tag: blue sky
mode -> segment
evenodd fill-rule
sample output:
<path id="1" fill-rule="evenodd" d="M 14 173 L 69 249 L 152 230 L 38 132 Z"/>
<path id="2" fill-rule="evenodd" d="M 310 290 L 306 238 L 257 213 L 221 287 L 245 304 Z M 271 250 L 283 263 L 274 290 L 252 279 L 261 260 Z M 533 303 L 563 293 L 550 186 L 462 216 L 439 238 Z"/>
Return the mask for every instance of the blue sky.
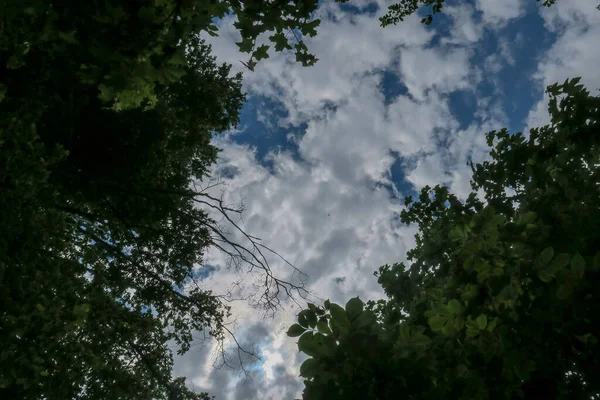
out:
<path id="1" fill-rule="evenodd" d="M 242 226 L 308 275 L 309 301 L 318 303 L 327 298 L 342 303 L 354 296 L 372 300 L 383 296 L 372 273 L 382 264 L 404 261 L 406 253 L 413 245 L 415 228 L 398 223 L 403 198 L 426 185 L 445 184 L 462 199 L 470 193 L 468 160 L 483 161 L 488 155 L 484 133 L 505 127 L 514 132 L 547 123 L 545 85 L 579 75 L 591 91 L 600 88 L 600 52 L 596 51 L 600 33 L 600 14 L 595 0 L 559 0 L 552 8 L 544 8 L 534 0 L 450 0 L 431 26 L 423 26 L 417 15 L 396 26 L 381 28 L 378 21 L 390 1 L 355 0 L 344 6 L 322 0 L 317 15 L 323 19 L 316 38 L 307 38 L 307 44 L 320 60 L 315 66 L 306 69 L 294 63 L 291 54 L 277 54 L 257 65 L 254 72 L 245 71 L 239 60 L 248 59 L 234 45 L 239 38 L 229 19 L 220 21 L 220 36 L 209 40 L 219 61 L 232 63 L 234 71 L 244 71 L 244 90 L 249 94 L 237 129 L 215 137 L 215 144 L 223 150 L 212 176 L 223 184 L 212 189 L 232 204 L 245 203 Z M 285 333 L 298 309 L 292 302 L 273 318 L 266 318 L 246 301 L 234 301 L 231 327 L 246 345 L 260 352 L 263 361 L 253 363 L 249 380 L 235 370 L 213 368 L 217 349 L 210 341 L 176 360 L 176 373 L 189 377 L 195 388 L 209 391 L 220 399 L 298 399 L 303 385 L 297 374 L 302 357 Z M 263 276 L 228 267 L 227 259 L 215 250 L 206 254 L 207 268 L 200 272 L 203 285 L 217 293 L 233 293 L 235 297 L 252 299 Z M 275 274 L 286 279 L 299 279 L 286 264 L 274 257 L 269 260 Z M 233 230 L 231 239 L 243 241 Z"/>

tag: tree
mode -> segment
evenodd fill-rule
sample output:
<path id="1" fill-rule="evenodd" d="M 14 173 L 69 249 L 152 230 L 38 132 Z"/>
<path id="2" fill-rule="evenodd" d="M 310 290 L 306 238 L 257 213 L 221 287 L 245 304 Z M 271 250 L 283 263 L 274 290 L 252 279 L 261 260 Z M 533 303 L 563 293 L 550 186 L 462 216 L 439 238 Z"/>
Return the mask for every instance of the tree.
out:
<path id="1" fill-rule="evenodd" d="M 417 201 L 407 197 L 402 222 L 419 224 L 415 248 L 408 252 L 409 266 L 402 263 L 382 266 L 376 274 L 389 299 L 364 303 L 358 298 L 351 299 L 344 308 L 326 301 L 322 308 L 310 304 L 287 333 L 298 338 L 298 349 L 309 356 L 299 370 L 305 381 L 304 399 L 483 399 L 597 399 L 600 395 L 599 369 L 600 309 L 600 152 L 600 97 L 592 96 L 575 78 L 549 87 L 551 124 L 531 130 L 528 136 L 495 130 L 487 134 L 491 160 L 473 166 L 473 191 L 463 203 L 445 187 L 423 188 Z M 477 197 L 477 190 L 482 191 L 484 199 Z"/>
<path id="2" fill-rule="evenodd" d="M 243 38 L 238 43 L 240 51 L 249 53 L 251 64 L 268 57 L 269 44 L 258 44 L 259 36 L 272 33 L 269 39 L 276 51 L 293 50 L 299 63 L 306 66 L 313 65 L 316 59 L 309 51 L 301 37 L 315 35 L 319 20 L 312 17 L 318 4 L 316 0 L 281 1 L 241 0 L 207 1 L 179 0 L 88 1 L 84 3 L 77 1 L 48 2 L 43 0 L 6 0 L 0 7 L 0 57 L 2 61 L 0 69 L 4 77 L 0 91 L 0 97 L 14 95 L 15 85 L 19 84 L 19 70 L 27 66 L 38 70 L 34 82 L 56 81 L 49 73 L 57 64 L 67 69 L 64 73 L 83 84 L 94 87 L 103 101 L 118 110 L 141 106 L 152 107 L 157 101 L 157 86 L 178 81 L 185 73 L 184 49 L 193 35 L 202 32 L 217 36 L 218 28 L 213 21 L 233 13 L 237 18 L 235 25 Z"/>
<path id="3" fill-rule="evenodd" d="M 199 287 L 194 267 L 201 265 L 204 252 L 211 246 L 221 249 L 235 260 L 263 273 L 265 287 L 257 306 L 275 308 L 284 296 L 303 288 L 275 278 L 263 253 L 269 250 L 255 238 L 245 234 L 232 218 L 242 210 L 230 206 L 207 190 L 207 174 L 219 151 L 210 143 L 212 135 L 237 125 L 239 110 L 245 97 L 241 90 L 241 75 L 231 77 L 229 65 L 217 65 L 210 49 L 196 33 L 211 28 L 213 18 L 232 12 L 250 24 L 261 23 L 260 28 L 240 27 L 244 40 L 254 39 L 266 29 L 303 28 L 309 13 L 307 2 L 301 13 L 280 2 L 270 8 L 269 20 L 254 2 L 199 2 L 183 0 L 59 2 L 29 1 L 4 1 L 0 7 L 0 201 L 0 331 L 0 394 L 1 398 L 46 399 L 200 399 L 208 396 L 188 390 L 183 379 L 172 377 L 172 347 L 183 353 L 189 349 L 195 331 L 208 331 L 219 340 L 230 333 L 223 320 L 229 311 L 225 299 Z M 248 239 L 244 245 L 232 242 L 209 211 L 228 221 Z"/>
<path id="4" fill-rule="evenodd" d="M 430 25 L 433 21 L 433 16 L 437 13 L 441 12 L 444 6 L 445 0 L 402 0 L 388 7 L 388 12 L 380 18 L 381 23 L 384 27 L 389 25 L 396 24 L 416 12 L 420 6 L 428 7 L 429 13 L 420 22 Z M 554 4 L 557 0 L 535 0 L 538 2 L 542 1 L 543 6 L 549 7 Z"/>

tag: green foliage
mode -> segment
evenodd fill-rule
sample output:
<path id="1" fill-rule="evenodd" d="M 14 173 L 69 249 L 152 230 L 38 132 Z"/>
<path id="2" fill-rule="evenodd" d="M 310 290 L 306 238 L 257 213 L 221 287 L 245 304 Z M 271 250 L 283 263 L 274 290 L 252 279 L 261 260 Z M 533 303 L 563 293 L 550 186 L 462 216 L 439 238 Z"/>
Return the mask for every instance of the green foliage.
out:
<path id="1" fill-rule="evenodd" d="M 56 4 L 41 0 L 5 0 L 0 7 L 0 52 L 2 79 L 1 84 L 8 84 L 19 75 L 21 69 L 38 69 L 35 81 L 40 85 L 57 80 L 48 74 L 48 64 L 63 63 L 70 77 L 91 88 L 92 96 L 99 96 L 106 105 L 117 110 L 156 106 L 160 86 L 176 82 L 185 74 L 184 50 L 189 46 L 194 35 L 204 32 L 216 37 L 218 29 L 213 20 L 233 13 L 237 18 L 235 25 L 243 39 L 238 44 L 240 50 L 251 55 L 249 64 L 268 57 L 268 45 L 257 46 L 257 37 L 263 33 L 274 32 L 270 38 L 277 52 L 294 48 L 297 60 L 307 67 L 316 59 L 308 52 L 301 35 L 315 36 L 319 20 L 312 17 L 319 3 L 315 0 L 276 1 L 268 3 L 261 0 L 188 1 L 184 0 L 134 0 L 125 2 L 105 1 L 90 1 L 82 5 L 80 1 L 68 0 Z M 0 88 L 0 101 L 3 92 Z"/>
<path id="2" fill-rule="evenodd" d="M 435 14 L 441 12 L 445 3 L 445 0 L 401 0 L 400 2 L 390 5 L 386 14 L 379 19 L 383 27 L 396 24 L 402 21 L 406 18 L 414 13 L 422 7 L 426 10 L 427 14 L 421 21 L 423 23 L 429 25 L 433 22 L 433 18 Z M 556 0 L 535 0 L 538 2 L 542 2 L 543 6 L 549 7 L 554 4 Z"/>
<path id="3" fill-rule="evenodd" d="M 90 399 L 157 398 L 205 399 L 207 395 L 191 392 L 181 380 L 172 378 L 172 343 L 183 353 L 191 346 L 192 331 L 208 329 L 218 338 L 222 335 L 221 322 L 228 311 L 214 295 L 193 285 L 193 266 L 202 262 L 203 250 L 211 243 L 210 220 L 196 205 L 197 195 L 188 188 L 193 180 L 205 177 L 218 152 L 210 143 L 212 132 L 225 130 L 235 124 L 244 97 L 241 91 L 241 76 L 230 77 L 230 66 L 216 64 L 208 45 L 193 36 L 176 82 L 155 86 L 160 89 L 153 109 L 131 108 L 118 112 L 113 108 L 106 108 L 93 87 L 77 81 L 68 59 L 45 60 L 42 64 L 27 63 L 8 75 L 0 120 L 0 250 L 0 301 L 3 306 L 0 335 L 0 394 L 2 398 Z M 33 49 L 28 54 L 43 59 L 44 55 Z"/>
<path id="4" fill-rule="evenodd" d="M 204 30 L 216 32 L 211 20 L 238 7 L 238 12 L 252 18 L 251 2 L 195 2 L 167 0 L 60 2 L 28 1 L 4 1 L 0 7 L 0 103 L 0 302 L 3 308 L 0 317 L 0 398 L 91 399 L 205 399 L 208 395 L 191 392 L 182 379 L 172 377 L 173 348 L 182 353 L 191 348 L 193 331 L 206 330 L 218 339 L 223 337 L 222 321 L 229 311 L 209 290 L 200 289 L 194 282 L 194 267 L 202 263 L 203 253 L 220 233 L 199 203 L 222 209 L 218 200 L 190 187 L 195 181 L 204 179 L 219 150 L 210 144 L 213 134 L 235 126 L 244 97 L 241 91 L 241 75 L 231 77 L 229 65 L 217 65 L 208 45 L 194 33 Z M 283 4 L 273 8 L 272 27 L 283 11 Z"/>
<path id="5" fill-rule="evenodd" d="M 416 201 L 409 197 L 401 217 L 404 224 L 416 223 L 421 231 L 416 235 L 416 247 L 408 252 L 409 264 L 383 265 L 376 274 L 389 299 L 363 304 L 358 298 L 350 299 L 345 309 L 327 301 L 323 309 L 324 319 L 319 321 L 319 335 L 331 339 L 324 352 L 310 346 L 316 335 L 308 336 L 298 348 L 309 355 L 301 374 L 305 379 L 304 399 L 395 399 L 401 397 L 413 399 L 591 399 L 600 395 L 600 383 L 598 379 L 600 324 L 600 207 L 600 97 L 591 96 L 576 78 L 548 87 L 551 124 L 531 130 L 528 138 L 520 133 L 511 135 L 505 130 L 487 133 L 491 160 L 473 166 L 472 193 L 463 203 L 445 187 L 424 188 Z"/>

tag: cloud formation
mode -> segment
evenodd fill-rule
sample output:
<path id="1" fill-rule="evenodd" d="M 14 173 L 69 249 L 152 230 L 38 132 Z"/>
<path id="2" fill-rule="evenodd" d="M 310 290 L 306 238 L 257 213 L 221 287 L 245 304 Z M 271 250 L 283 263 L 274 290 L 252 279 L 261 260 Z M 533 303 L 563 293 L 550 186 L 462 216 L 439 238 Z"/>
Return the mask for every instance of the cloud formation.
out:
<path id="1" fill-rule="evenodd" d="M 259 157 L 256 143 L 241 142 L 236 131 L 214 139 L 223 150 L 212 175 L 226 178 L 226 200 L 234 204 L 242 199 L 246 206 L 242 226 L 307 274 L 313 303 L 325 297 L 341 303 L 358 294 L 364 299 L 380 298 L 382 294 L 372 273 L 382 264 L 404 261 L 406 251 L 413 247 L 415 228 L 400 225 L 401 198 L 426 185 L 446 184 L 462 198 L 470 192 L 468 160 L 480 161 L 488 157 L 484 133 L 512 122 L 510 109 L 506 109 L 500 73 L 532 55 L 529 41 L 506 34 L 512 24 L 529 15 L 523 0 L 498 1 L 478 0 L 443 8 L 450 28 L 442 36 L 436 27 L 423 26 L 415 16 L 396 26 L 381 29 L 377 18 L 383 12 L 358 14 L 346 11 L 337 3 L 324 1 L 317 13 L 323 20 L 317 37 L 307 39 L 307 44 L 320 60 L 313 68 L 301 68 L 287 54 L 277 54 L 259 64 L 254 73 L 245 72 L 244 86 L 253 99 L 262 98 L 279 105 L 277 109 L 257 108 L 258 117 L 274 130 L 295 127 L 301 131 L 292 138 L 281 137 L 284 146 Z M 263 364 L 252 364 L 250 381 L 228 369 L 213 370 L 217 350 L 211 342 L 177 360 L 177 372 L 191 378 L 195 386 L 216 395 L 218 399 L 278 399 L 298 397 L 303 385 L 297 375 L 302 356 L 285 333 L 297 310 L 292 303 L 273 318 L 264 319 L 244 301 L 233 302 L 236 322 L 231 325 L 244 344 L 261 352 Z M 600 14 L 587 0 L 559 2 L 551 9 L 536 7 L 530 12 L 541 13 L 545 31 L 558 37 L 540 59 L 530 86 L 522 89 L 540 91 L 541 86 L 575 75 L 583 75 L 589 87 L 600 87 L 600 76 L 596 67 L 600 61 L 594 51 L 594 39 L 599 38 Z M 206 261 L 218 268 L 202 284 L 219 294 L 234 289 L 239 298 L 256 291 L 260 275 L 228 269 L 223 255 L 211 250 Z M 234 42 L 238 40 L 230 19 L 221 21 L 220 37 L 211 40 L 218 60 L 232 63 L 241 72 L 246 55 L 238 53 Z M 299 279 L 283 261 L 270 257 L 274 274 L 285 279 Z M 541 97 L 528 116 L 528 124 L 543 121 L 546 100 Z M 457 103 L 457 96 L 474 99 L 468 111 Z M 355 4 L 359 9 L 371 3 L 366 0 Z"/>

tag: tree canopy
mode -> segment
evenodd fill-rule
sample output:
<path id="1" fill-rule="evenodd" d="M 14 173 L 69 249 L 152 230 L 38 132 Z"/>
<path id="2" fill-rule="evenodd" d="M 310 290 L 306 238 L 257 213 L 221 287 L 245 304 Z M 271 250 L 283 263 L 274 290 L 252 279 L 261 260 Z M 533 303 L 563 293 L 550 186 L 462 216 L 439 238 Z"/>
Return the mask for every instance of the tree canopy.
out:
<path id="1" fill-rule="evenodd" d="M 241 90 L 241 75 L 231 76 L 229 65 L 217 65 L 209 47 L 197 34 L 203 31 L 215 34 L 214 20 L 232 12 L 237 15 L 242 42 L 253 58 L 260 58 L 253 45 L 260 33 L 297 28 L 310 35 L 310 12 L 317 2 L 276 2 L 266 9 L 260 1 L 191 1 L 187 0 L 77 1 L 8 0 L 0 4 L 0 227 L 0 343 L 0 394 L 1 398 L 44 399 L 113 399 L 134 398 L 157 399 L 195 399 L 207 397 L 187 389 L 184 380 L 172 377 L 172 348 L 182 353 L 189 349 L 195 331 L 208 332 L 220 340 L 229 330 L 222 324 L 229 311 L 222 298 L 199 285 L 196 274 L 208 246 L 223 250 L 239 265 L 244 263 L 265 274 L 265 288 L 256 305 L 271 308 L 298 286 L 274 278 L 264 255 L 265 247 L 247 234 L 245 245 L 232 242 L 209 211 L 218 213 L 244 234 L 231 218 L 240 211 L 207 192 L 209 170 L 219 151 L 211 143 L 212 134 L 234 128 L 245 96 Z M 306 65 L 307 50 L 299 40 L 295 45 L 299 60 Z"/>
<path id="2" fill-rule="evenodd" d="M 365 303 L 354 297 L 344 307 L 326 301 L 322 308 L 311 304 L 299 314 L 298 322 L 288 330 L 288 336 L 299 337 L 298 348 L 310 357 L 299 368 L 305 383 L 303 399 L 478 399 L 597 399 L 600 395 L 599 369 L 600 300 L 600 97 L 593 96 L 575 79 L 547 87 L 551 123 L 524 133 L 509 134 L 506 129 L 487 133 L 491 159 L 472 166 L 472 192 L 464 202 L 441 186 L 423 188 L 418 199 L 407 198 L 401 221 L 419 225 L 415 248 L 408 252 L 409 264 L 384 265 L 375 273 L 389 298 Z"/>
<path id="3" fill-rule="evenodd" d="M 397 3 L 393 4 L 388 7 L 388 12 L 380 18 L 381 23 L 384 27 L 389 25 L 396 24 L 418 11 L 420 8 L 426 12 L 425 16 L 421 21 L 422 23 L 429 24 L 433 23 L 433 16 L 438 13 L 441 13 L 446 0 L 401 0 Z M 557 1 L 555 0 L 535 0 L 539 3 L 541 2 L 543 6 L 550 7 Z"/>

